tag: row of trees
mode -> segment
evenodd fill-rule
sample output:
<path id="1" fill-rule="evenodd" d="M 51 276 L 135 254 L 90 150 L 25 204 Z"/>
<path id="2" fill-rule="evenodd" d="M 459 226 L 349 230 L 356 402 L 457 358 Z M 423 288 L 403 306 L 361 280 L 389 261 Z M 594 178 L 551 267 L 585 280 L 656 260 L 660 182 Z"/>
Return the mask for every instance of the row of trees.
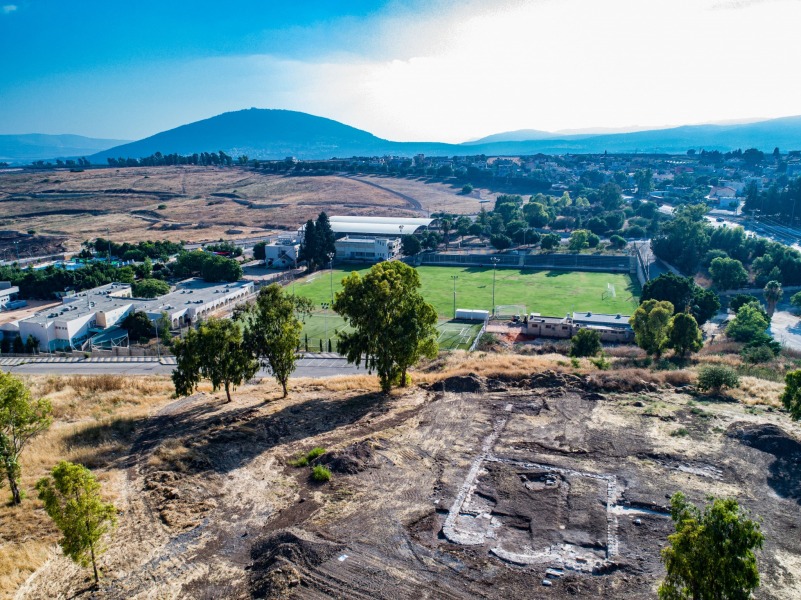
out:
<path id="1" fill-rule="evenodd" d="M 237 307 L 232 320 L 210 319 L 173 345 L 178 365 L 173 374 L 176 394 L 190 395 L 202 379 L 210 380 L 215 390 L 223 387 L 230 402 L 231 390 L 254 376 L 260 365 L 273 375 L 287 395 L 289 378 L 295 367 L 301 342 L 302 321 L 311 313 L 310 300 L 288 294 L 277 283 L 261 290 L 255 304 Z M 436 310 L 418 293 L 421 285 L 418 272 L 400 261 L 377 263 L 363 278 L 354 272 L 343 281 L 343 289 L 336 295 L 333 309 L 345 319 L 351 330 L 339 333 L 339 349 L 349 362 L 359 365 L 364 362 L 368 371 L 377 373 L 383 390 L 387 391 L 394 385 L 406 385 L 408 369 L 423 356 L 434 357 L 437 351 Z"/>
<path id="2" fill-rule="evenodd" d="M 299 251 L 298 259 L 307 263 L 309 271 L 314 271 L 332 261 L 336 253 L 335 244 L 335 236 L 331 228 L 329 218 L 325 212 L 321 212 L 316 220 L 309 219 L 305 224 L 303 238 Z"/>
<path id="3" fill-rule="evenodd" d="M 687 275 L 693 275 L 700 269 L 706 269 L 718 289 L 734 289 L 746 285 L 752 278 L 755 285 L 762 286 L 774 279 L 784 285 L 801 285 L 801 252 L 783 244 L 755 236 L 747 237 L 743 228 L 713 227 L 703 218 L 708 208 L 703 204 L 679 206 L 675 211 L 674 218 L 662 224 L 657 235 L 652 238 L 652 248 L 656 256 L 675 266 Z"/>
<path id="4" fill-rule="evenodd" d="M 166 261 L 169 257 L 179 253 L 183 248 L 183 244 L 165 240 L 149 241 L 142 241 L 134 244 L 129 242 L 117 243 L 100 237 L 93 241 L 84 241 L 82 245 L 86 249 L 104 257 L 110 255 L 125 261 L 135 261 L 140 262 L 147 258 L 154 260 Z M 91 254 L 86 258 L 92 258 Z"/>
<path id="5" fill-rule="evenodd" d="M 138 158 L 107 158 L 108 165 L 112 167 L 133 167 L 156 166 L 191 165 L 195 165 L 208 166 L 212 165 L 223 166 L 229 166 L 233 165 L 233 158 L 221 150 L 218 152 L 208 152 L 196 153 L 189 155 L 181 155 L 177 153 L 165 154 L 158 152 L 146 157 Z"/>

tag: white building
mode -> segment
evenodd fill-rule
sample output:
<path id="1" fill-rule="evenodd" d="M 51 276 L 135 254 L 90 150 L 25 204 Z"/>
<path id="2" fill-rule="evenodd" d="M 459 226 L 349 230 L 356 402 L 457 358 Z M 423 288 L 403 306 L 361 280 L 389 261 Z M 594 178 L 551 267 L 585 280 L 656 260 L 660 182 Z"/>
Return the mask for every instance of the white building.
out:
<path id="1" fill-rule="evenodd" d="M 350 236 L 346 236 L 335 241 L 336 255 L 337 260 L 375 262 L 392 260 L 400 256 L 401 242 L 399 238 L 382 238 Z"/>
<path id="2" fill-rule="evenodd" d="M 281 237 L 265 246 L 265 262 L 266 266 L 276 268 L 296 267 L 300 246 L 300 240 L 290 237 Z"/>
<path id="3" fill-rule="evenodd" d="M 0 310 L 8 308 L 11 303 L 15 302 L 15 298 L 19 291 L 18 286 L 12 286 L 10 282 L 6 281 L 0 281 Z"/>
<path id="4" fill-rule="evenodd" d="M 25 341 L 30 336 L 38 340 L 42 349 L 56 350 L 69 348 L 78 349 L 89 339 L 120 324 L 127 315 L 135 311 L 143 311 L 154 322 L 165 314 L 173 328 L 192 323 L 217 311 L 243 301 L 254 291 L 254 283 L 246 281 L 230 283 L 207 283 L 200 279 L 194 278 L 179 283 L 175 290 L 163 296 L 153 299 L 133 299 L 130 284 L 114 283 L 64 297 L 61 306 L 43 311 L 30 317 L 3 325 L 2 334 L 11 336 L 18 335 Z"/>

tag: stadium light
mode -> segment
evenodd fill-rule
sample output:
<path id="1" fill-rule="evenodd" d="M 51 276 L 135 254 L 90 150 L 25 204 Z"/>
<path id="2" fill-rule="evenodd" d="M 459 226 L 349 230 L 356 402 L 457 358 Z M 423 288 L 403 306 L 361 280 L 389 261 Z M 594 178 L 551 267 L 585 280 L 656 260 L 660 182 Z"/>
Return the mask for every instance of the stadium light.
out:
<path id="1" fill-rule="evenodd" d="M 492 301 L 492 316 L 494 317 L 496 312 L 495 295 L 496 273 L 496 269 L 497 265 L 500 260 L 498 257 L 491 257 L 490 260 L 493 264 L 493 278 Z"/>
<path id="2" fill-rule="evenodd" d="M 456 317 L 456 282 L 458 278 L 459 277 L 455 275 L 451 275 L 451 279 L 453 280 L 453 313 L 455 319 Z"/>
<path id="3" fill-rule="evenodd" d="M 326 344 L 328 339 L 327 320 L 327 311 L 330 305 L 329 303 L 323 302 L 322 304 L 321 302 L 321 307 L 324 312 L 325 332 L 325 334 Z"/>

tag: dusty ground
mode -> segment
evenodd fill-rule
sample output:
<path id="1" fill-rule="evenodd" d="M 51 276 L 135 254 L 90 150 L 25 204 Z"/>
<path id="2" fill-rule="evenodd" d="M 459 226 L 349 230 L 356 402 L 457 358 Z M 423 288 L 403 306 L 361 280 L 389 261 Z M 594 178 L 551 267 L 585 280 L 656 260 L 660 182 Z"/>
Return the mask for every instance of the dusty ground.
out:
<path id="1" fill-rule="evenodd" d="M 149 416 L 127 417 L 125 444 L 92 460 L 120 509 L 120 525 L 102 562 L 106 576 L 96 598 L 182 597 L 422 598 L 605 597 L 651 598 L 663 572 L 658 556 L 672 525 L 664 510 L 670 495 L 680 489 L 696 502 L 711 494 L 733 496 L 761 518 L 767 544 L 758 557 L 763 580 L 757 598 L 801 598 L 801 429 L 771 405 L 754 406 L 694 396 L 691 387 L 658 387 L 659 376 L 646 371 L 602 372 L 583 366 L 576 374 L 523 370 L 520 366 L 553 364 L 554 358 L 510 356 L 503 366 L 496 357 L 442 358 L 416 377 L 429 384 L 381 397 L 370 377 L 299 382 L 288 400 L 280 400 L 272 383 L 242 387 L 228 406 L 207 392 L 184 400 L 154 402 Z M 88 574 L 54 552 L 17 592 L 19 599 L 89 596 Z M 317 445 L 329 449 L 318 461 L 334 471 L 331 483 L 312 484 L 308 468 L 292 468 L 287 461 Z M 92 435 L 66 439 L 67 447 L 92 455 L 86 439 L 106 439 L 120 427 L 112 417 Z"/>
<path id="2" fill-rule="evenodd" d="M 75 173 L 65 170 L 6 173 L 0 177 L 0 230 L 35 231 L 36 237 L 24 239 L 20 256 L 78 249 L 81 241 L 99 236 L 121 241 L 160 239 L 203 241 L 244 236 L 280 229 L 294 229 L 323 210 L 331 214 L 405 216 L 418 216 L 446 208 L 458 212 L 477 212 L 479 204 L 475 198 L 458 195 L 456 190 L 441 184 L 412 180 L 398 181 L 374 177 L 354 178 L 335 176 L 305 177 L 267 175 L 237 168 L 179 166 L 144 168 L 98 169 Z M 0 236 L 0 257 L 14 259 L 13 239 Z"/>

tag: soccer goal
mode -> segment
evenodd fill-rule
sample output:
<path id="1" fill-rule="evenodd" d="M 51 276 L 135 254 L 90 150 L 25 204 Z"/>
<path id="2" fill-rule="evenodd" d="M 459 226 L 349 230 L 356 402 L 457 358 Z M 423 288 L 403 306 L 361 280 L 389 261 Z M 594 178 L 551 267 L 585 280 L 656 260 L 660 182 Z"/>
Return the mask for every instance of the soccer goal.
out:
<path id="1" fill-rule="evenodd" d="M 615 287 L 612 283 L 607 283 L 607 289 L 602 294 L 602 299 L 615 298 L 616 298 L 616 292 Z"/>
<path id="2" fill-rule="evenodd" d="M 515 304 L 511 305 L 496 305 L 493 318 L 498 319 L 511 319 L 515 317 L 521 319 L 527 314 L 526 309 L 526 305 Z"/>

